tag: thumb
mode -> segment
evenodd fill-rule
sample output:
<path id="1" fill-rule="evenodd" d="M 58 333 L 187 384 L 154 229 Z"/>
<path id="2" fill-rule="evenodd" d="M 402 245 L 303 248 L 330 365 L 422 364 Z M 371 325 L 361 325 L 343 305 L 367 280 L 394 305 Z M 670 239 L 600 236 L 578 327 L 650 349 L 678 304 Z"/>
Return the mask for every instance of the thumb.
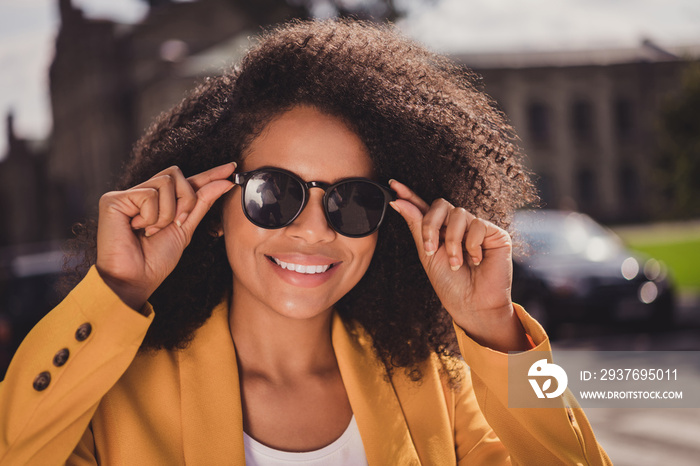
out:
<path id="1" fill-rule="evenodd" d="M 215 180 L 203 186 L 196 192 L 197 200 L 194 207 L 181 226 L 185 234 L 188 244 L 191 239 L 196 228 L 213 205 L 215 201 L 235 186 L 231 181 L 225 180 Z"/>

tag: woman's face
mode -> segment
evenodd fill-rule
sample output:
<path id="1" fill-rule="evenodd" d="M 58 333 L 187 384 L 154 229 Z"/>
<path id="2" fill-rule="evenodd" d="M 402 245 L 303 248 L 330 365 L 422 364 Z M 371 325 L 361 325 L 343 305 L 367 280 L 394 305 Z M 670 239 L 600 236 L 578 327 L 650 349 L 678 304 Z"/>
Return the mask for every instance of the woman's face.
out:
<path id="1" fill-rule="evenodd" d="M 234 308 L 256 310 L 261 309 L 296 319 L 312 318 L 326 312 L 359 281 L 369 266 L 377 242 L 377 233 L 363 238 L 351 238 L 338 234 L 327 224 L 322 205 L 323 189 L 310 188 L 308 204 L 293 223 L 286 227 L 274 230 L 260 228 L 246 219 L 241 204 L 241 187 L 235 187 L 225 200 L 222 224 L 228 259 L 233 271 Z M 333 183 L 346 177 L 372 177 L 372 164 L 366 148 L 360 138 L 339 119 L 322 113 L 313 107 L 298 106 L 272 120 L 251 144 L 237 172 L 249 171 L 265 166 L 279 167 L 295 173 L 306 181 L 319 181 Z M 310 265 L 320 270 L 330 266 L 326 271 L 312 274 L 299 272 L 280 266 L 279 262 L 293 264 L 303 271 L 310 271 Z"/>

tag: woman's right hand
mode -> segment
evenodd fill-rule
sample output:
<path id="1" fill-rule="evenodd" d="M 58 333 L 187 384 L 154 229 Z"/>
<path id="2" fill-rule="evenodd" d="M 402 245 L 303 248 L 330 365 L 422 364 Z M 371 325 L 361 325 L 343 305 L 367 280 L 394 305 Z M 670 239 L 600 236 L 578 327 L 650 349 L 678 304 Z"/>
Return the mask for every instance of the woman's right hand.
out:
<path id="1" fill-rule="evenodd" d="M 107 193 L 100 198 L 97 240 L 97 269 L 104 281 L 126 304 L 136 310 L 140 310 L 150 296 L 173 270 L 191 239 L 196 228 L 215 201 L 235 186 L 229 179 L 236 167 L 235 163 L 227 163 L 188 178 L 175 166 L 166 169 L 145 182 L 127 190 Z"/>

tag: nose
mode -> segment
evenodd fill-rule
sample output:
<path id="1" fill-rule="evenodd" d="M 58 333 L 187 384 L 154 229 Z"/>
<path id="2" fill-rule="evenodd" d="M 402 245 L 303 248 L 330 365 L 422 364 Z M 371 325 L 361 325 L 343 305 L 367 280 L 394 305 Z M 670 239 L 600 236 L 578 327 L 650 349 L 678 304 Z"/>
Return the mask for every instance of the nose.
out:
<path id="1" fill-rule="evenodd" d="M 328 242 L 334 240 L 337 233 L 332 229 L 328 223 L 324 212 L 322 203 L 324 194 L 323 190 L 319 188 L 311 188 L 309 191 L 309 199 L 303 210 L 295 220 L 291 224 L 286 227 L 286 233 L 290 236 L 304 240 L 307 244 L 314 244 L 320 242 Z"/>

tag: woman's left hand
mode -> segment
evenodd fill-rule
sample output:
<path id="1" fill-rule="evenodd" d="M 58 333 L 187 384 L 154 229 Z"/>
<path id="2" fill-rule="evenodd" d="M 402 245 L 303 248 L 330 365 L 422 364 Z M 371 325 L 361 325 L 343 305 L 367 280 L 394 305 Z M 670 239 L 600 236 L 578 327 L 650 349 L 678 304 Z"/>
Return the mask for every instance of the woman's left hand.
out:
<path id="1" fill-rule="evenodd" d="M 393 180 L 390 187 L 397 192 L 398 198 L 391 206 L 400 213 L 407 223 L 415 241 L 419 257 L 433 287 L 442 303 L 457 325 L 464 329 L 474 340 L 485 346 L 501 351 L 523 350 L 530 347 L 524 330 L 514 311 L 511 299 L 512 271 L 512 243 L 510 235 L 506 231 L 487 221 L 477 218 L 465 209 L 454 206 L 444 199 L 438 199 L 429 205 L 404 184 Z"/>

